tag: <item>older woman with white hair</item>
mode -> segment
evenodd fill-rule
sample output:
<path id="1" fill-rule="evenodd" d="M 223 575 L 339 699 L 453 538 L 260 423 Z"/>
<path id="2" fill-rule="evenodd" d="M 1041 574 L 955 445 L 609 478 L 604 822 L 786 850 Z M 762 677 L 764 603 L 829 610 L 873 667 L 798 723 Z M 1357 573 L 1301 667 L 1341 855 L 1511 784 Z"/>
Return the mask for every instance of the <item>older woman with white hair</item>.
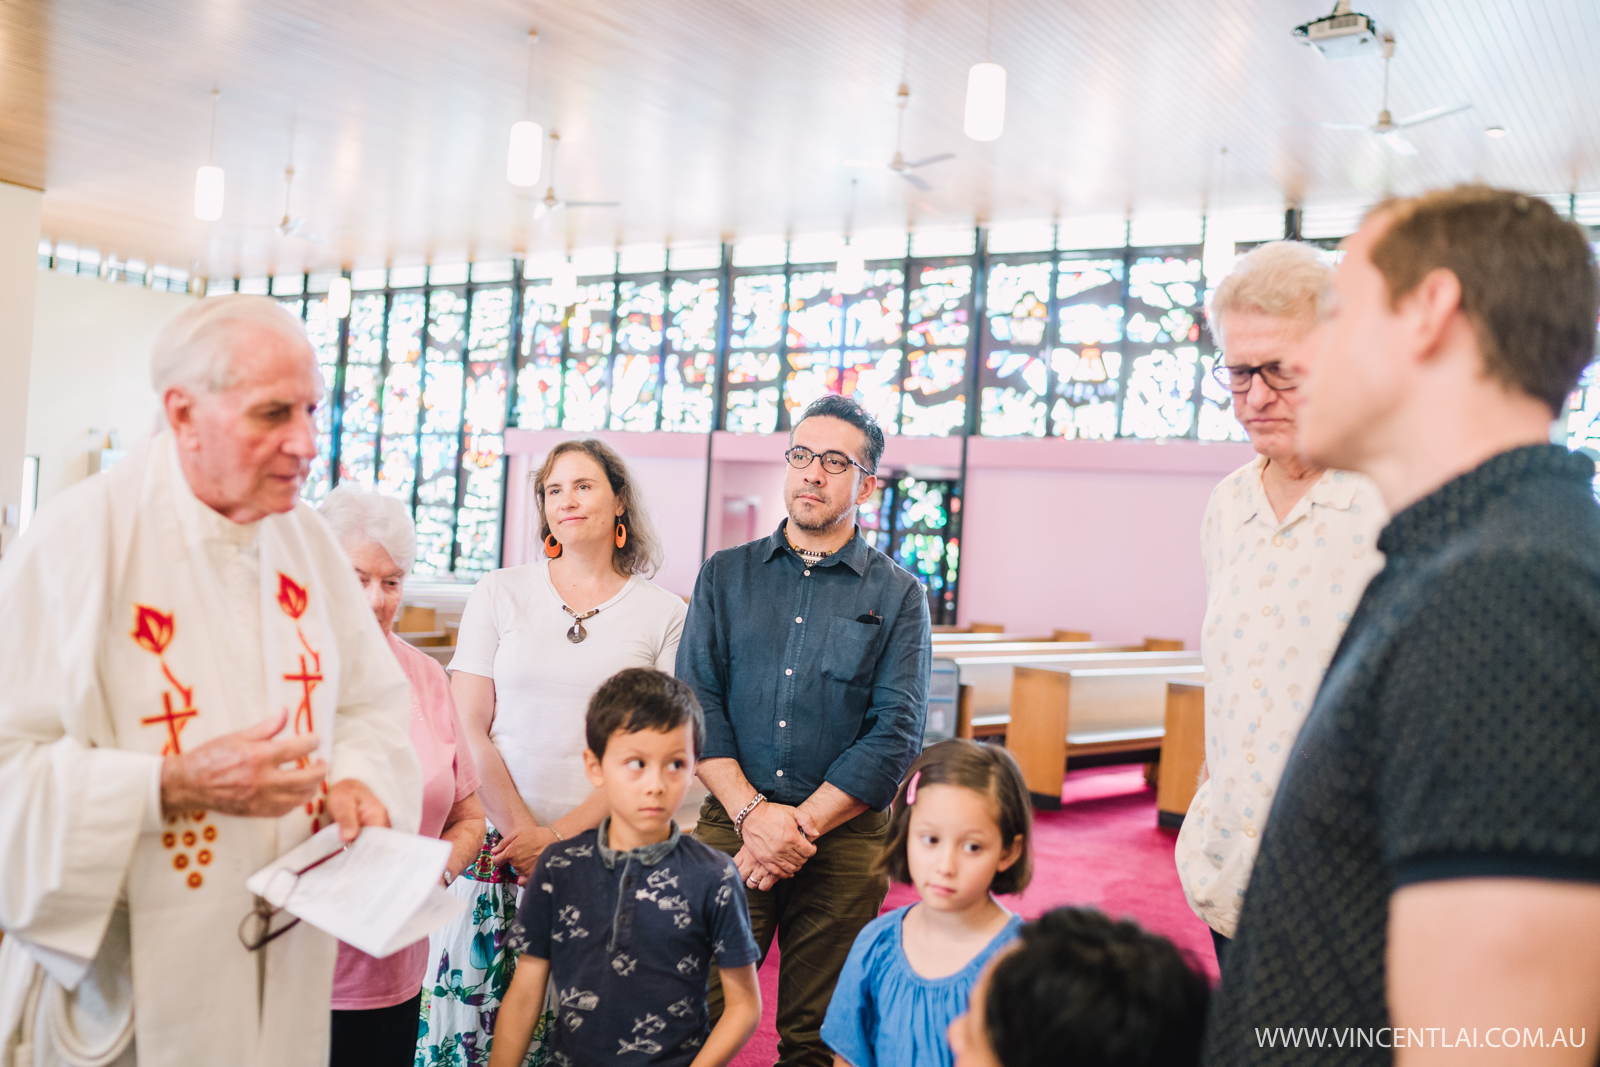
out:
<path id="1" fill-rule="evenodd" d="M 1208 593 L 1201 645 L 1206 680 L 1205 729 L 1208 778 L 1197 791 L 1181 827 L 1175 854 L 1181 882 L 1192 910 L 1211 927 L 1220 964 L 1234 931 L 1267 816 L 1291 749 L 1351 613 L 1382 560 L 1375 543 L 1388 515 L 1374 484 L 1359 474 L 1320 468 L 1300 455 L 1295 437 L 1302 396 L 1291 356 L 1312 338 L 1333 272 L 1312 245 L 1286 241 L 1264 244 L 1242 258 L 1213 294 L 1210 328 L 1222 352 L 1213 375 L 1232 392 L 1233 409 L 1258 456 L 1225 478 L 1210 497 L 1202 522 L 1201 539 Z"/>
<path id="2" fill-rule="evenodd" d="M 448 679 L 438 663 L 392 634 L 392 627 L 416 552 L 414 526 L 405 506 L 394 498 L 341 486 L 333 491 L 320 509 L 352 564 L 377 621 L 411 686 L 410 736 L 424 772 L 420 833 L 448 841 L 452 847 L 442 882 L 447 885 L 476 858 L 485 832 L 485 816 L 476 793 L 478 777 L 473 760 L 462 740 Z M 416 1046 L 422 986 L 428 959 L 427 939 L 378 960 L 348 945 L 340 944 L 333 990 L 332 1063 L 412 1065 Z"/>

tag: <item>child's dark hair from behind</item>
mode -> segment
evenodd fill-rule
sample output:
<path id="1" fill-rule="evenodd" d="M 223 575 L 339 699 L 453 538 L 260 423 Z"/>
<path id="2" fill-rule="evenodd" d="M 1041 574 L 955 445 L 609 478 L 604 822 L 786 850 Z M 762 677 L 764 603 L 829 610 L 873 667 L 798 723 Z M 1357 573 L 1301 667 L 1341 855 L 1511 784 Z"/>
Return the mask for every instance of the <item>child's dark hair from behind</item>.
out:
<path id="1" fill-rule="evenodd" d="M 997 812 L 1002 848 L 1008 849 L 1020 834 L 1023 853 L 1013 865 L 996 874 L 990 888 L 993 893 L 1019 893 L 1031 880 L 1031 846 L 1032 808 L 1026 784 L 1012 755 L 1001 747 L 964 740 L 950 740 L 929 746 L 913 762 L 894 801 L 887 839 L 875 868 L 896 882 L 912 883 L 906 853 L 912 807 L 907 801 L 913 781 L 920 790 L 937 784 L 961 787 L 989 796 Z"/>
<path id="2" fill-rule="evenodd" d="M 1183 1067 L 1199 1060 L 1210 989 L 1206 978 L 1191 968 L 1171 942 L 1128 921 L 1114 921 L 1095 909 L 1057 908 L 1023 927 L 1016 949 L 999 959 L 991 974 L 983 1007 L 984 1025 L 990 1045 L 1002 1067 L 1048 1067 L 1066 1062 L 1083 1067 Z"/>
<path id="3" fill-rule="evenodd" d="M 586 742 L 597 758 L 603 758 L 608 741 L 615 732 L 634 733 L 646 730 L 668 732 L 679 728 L 689 721 L 692 725 L 694 755 L 698 759 L 702 748 L 705 730 L 703 711 L 691 687 L 686 683 L 660 671 L 648 668 L 627 668 L 603 682 L 590 700 L 586 714 Z"/>

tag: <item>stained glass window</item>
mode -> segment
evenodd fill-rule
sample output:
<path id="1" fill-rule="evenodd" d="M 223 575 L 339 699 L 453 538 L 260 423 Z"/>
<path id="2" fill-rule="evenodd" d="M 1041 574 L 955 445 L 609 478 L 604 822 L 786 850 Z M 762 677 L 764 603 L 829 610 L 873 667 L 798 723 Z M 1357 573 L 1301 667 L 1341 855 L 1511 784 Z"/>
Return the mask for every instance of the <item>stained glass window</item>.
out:
<path id="1" fill-rule="evenodd" d="M 1051 434 L 1067 438 L 1110 439 L 1117 434 L 1117 405 L 1121 368 L 1125 262 L 1120 252 L 1074 257 L 1064 256 L 1057 268 L 1055 330 L 1050 360 L 1055 387 L 1050 414 Z"/>
<path id="2" fill-rule="evenodd" d="M 721 308 L 719 280 L 715 275 L 672 277 L 667 299 L 667 321 L 664 363 L 661 429 L 685 432 L 706 432 L 712 429 L 717 350 Z"/>
<path id="3" fill-rule="evenodd" d="M 858 521 L 865 541 L 894 559 L 919 579 L 927 593 L 933 625 L 954 624 L 960 550 L 957 519 L 961 505 L 957 484 L 954 480 L 922 479 L 902 472 L 887 475 L 866 503 L 858 509 Z"/>
<path id="4" fill-rule="evenodd" d="M 562 308 L 555 304 L 555 288 L 549 281 L 532 281 L 525 288 L 523 299 L 523 316 L 517 377 L 517 400 L 516 425 L 525 429 L 553 428 L 560 425 L 562 370 Z"/>
<path id="5" fill-rule="evenodd" d="M 1187 437 L 1195 424 L 1195 397 L 1200 385 L 1202 272 L 1197 248 L 1173 254 L 1144 254 L 1134 257 L 1129 268 L 1122 421 L 1121 435 L 1145 438 Z"/>
<path id="6" fill-rule="evenodd" d="M 979 383 L 981 403 L 980 433 L 994 435 L 1043 435 L 1049 390 L 1045 335 L 1049 326 L 1050 285 L 1053 268 L 1051 259 L 1034 257 L 1021 261 L 991 261 L 988 271 L 984 329 L 980 350 Z"/>
<path id="7" fill-rule="evenodd" d="M 658 421 L 660 363 L 665 311 L 665 295 L 663 278 L 623 278 L 618 284 L 615 339 L 616 353 L 612 366 L 611 430 L 654 431 Z"/>
<path id="8" fill-rule="evenodd" d="M 905 317 L 906 369 L 900 431 L 907 435 L 940 436 L 958 432 L 966 420 L 966 375 L 973 290 L 973 269 L 969 259 L 913 263 Z"/>
<path id="9" fill-rule="evenodd" d="M 338 372 L 341 322 L 329 313 L 326 295 L 286 302 L 292 310 L 305 316 L 306 331 L 315 351 L 324 386 L 324 397 L 317 409 L 315 418 L 317 455 L 313 461 L 302 494 L 313 503 L 319 502 L 327 495 L 333 483 L 331 475 L 334 461 L 334 418 L 338 408 Z"/>
<path id="10" fill-rule="evenodd" d="M 611 280 L 580 285 L 580 295 L 567 322 L 562 421 L 563 428 L 579 431 L 590 431 L 607 428 L 608 422 L 610 356 L 612 352 L 612 315 L 615 298 L 615 284 Z"/>
<path id="11" fill-rule="evenodd" d="M 780 344 L 783 337 L 786 308 L 786 276 L 782 273 L 741 274 L 734 277 L 727 359 L 725 429 L 736 432 L 772 432 L 776 429 L 779 396 Z"/>

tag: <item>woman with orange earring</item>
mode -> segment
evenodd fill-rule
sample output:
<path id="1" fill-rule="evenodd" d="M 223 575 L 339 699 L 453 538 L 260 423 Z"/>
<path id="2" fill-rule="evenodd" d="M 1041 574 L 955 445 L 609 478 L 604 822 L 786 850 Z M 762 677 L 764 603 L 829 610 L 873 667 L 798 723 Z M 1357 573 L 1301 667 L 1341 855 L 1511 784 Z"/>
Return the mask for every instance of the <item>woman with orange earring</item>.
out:
<path id="1" fill-rule="evenodd" d="M 584 775 L 585 713 L 589 699 L 602 682 L 626 667 L 653 667 L 671 673 L 686 613 L 684 600 L 646 580 L 661 564 L 660 548 L 634 481 L 621 457 L 598 439 L 564 441 L 550 452 L 535 478 L 541 548 L 527 565 L 492 572 L 474 588 L 463 616 L 452 663 L 452 690 L 481 781 L 479 795 L 490 823 L 483 851 L 450 889 L 470 905 L 458 919 L 433 935 L 419 1040 L 419 1064 L 447 1061 L 451 1050 L 472 1047 L 487 1060 L 491 1024 L 516 962 L 504 942 L 516 909 L 517 893 L 543 850 L 599 824 L 607 805 Z"/>

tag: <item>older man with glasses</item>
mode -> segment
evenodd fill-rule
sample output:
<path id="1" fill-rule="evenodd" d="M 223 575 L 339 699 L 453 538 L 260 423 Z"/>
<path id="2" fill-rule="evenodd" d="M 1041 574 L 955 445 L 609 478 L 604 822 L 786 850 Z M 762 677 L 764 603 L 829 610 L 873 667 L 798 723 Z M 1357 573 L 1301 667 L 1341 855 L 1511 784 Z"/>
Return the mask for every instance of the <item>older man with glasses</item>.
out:
<path id="1" fill-rule="evenodd" d="M 1197 790 L 1178 837 L 1175 859 L 1190 908 L 1211 927 L 1219 963 L 1235 930 L 1265 821 L 1291 748 L 1354 606 L 1382 562 L 1375 543 L 1388 515 L 1373 484 L 1361 475 L 1320 468 L 1296 450 L 1296 421 L 1302 398 L 1290 359 L 1318 322 L 1333 271 L 1310 245 L 1274 241 L 1247 254 L 1216 290 L 1211 311 L 1212 328 L 1223 354 L 1213 373 L 1232 393 L 1234 410 L 1259 456 L 1225 478 L 1210 497 L 1200 532 L 1208 591 L 1202 639 L 1206 684 L 1205 702 L 1207 778 Z"/>
<path id="2" fill-rule="evenodd" d="M 889 807 L 907 767 L 921 748 L 931 656 L 930 619 L 926 595 L 916 579 L 860 538 L 855 509 L 873 493 L 885 436 L 875 420 L 852 399 L 828 394 L 808 406 L 791 433 L 785 491 L 788 519 L 768 538 L 718 552 L 705 563 L 697 581 L 678 651 L 676 673 L 693 687 L 706 713 L 706 737 L 699 775 L 711 792 L 701 810 L 695 837 L 734 856 L 748 899 L 753 931 L 764 958 L 776 934 L 781 953 L 777 1018 L 780 1064 L 830 1066 L 835 1061 L 819 1034 L 835 983 L 856 936 L 877 914 L 887 891 L 887 877 L 873 868 L 887 834 Z M 713 1021 L 721 1014 L 721 986 L 713 979 L 710 999 Z"/>

